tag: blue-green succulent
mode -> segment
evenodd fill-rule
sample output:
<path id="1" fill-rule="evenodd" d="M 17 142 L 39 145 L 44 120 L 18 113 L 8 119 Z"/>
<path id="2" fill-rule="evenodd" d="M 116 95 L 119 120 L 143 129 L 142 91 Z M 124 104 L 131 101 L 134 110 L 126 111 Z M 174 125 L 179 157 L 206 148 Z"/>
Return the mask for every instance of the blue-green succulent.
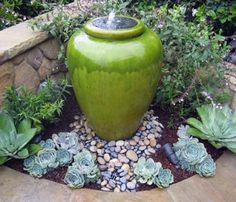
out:
<path id="1" fill-rule="evenodd" d="M 78 169 L 72 166 L 71 165 L 68 169 L 64 179 L 64 181 L 69 187 L 74 188 L 81 188 L 83 187 L 85 183 L 85 179 L 83 174 L 80 173 Z"/>
<path id="2" fill-rule="evenodd" d="M 214 161 L 210 155 L 208 155 L 201 163 L 196 165 L 196 171 L 200 176 L 205 177 L 210 177 L 215 175 L 216 167 L 216 165 Z"/>
<path id="3" fill-rule="evenodd" d="M 64 166 L 70 164 L 72 161 L 73 155 L 68 151 L 64 149 L 58 149 L 57 151 L 57 155 L 56 159 L 60 166 Z"/>
<path id="4" fill-rule="evenodd" d="M 52 136 L 52 140 L 53 140 L 55 144 L 57 149 L 64 149 L 69 151 L 70 153 L 75 154 L 76 154 L 83 149 L 83 147 L 82 143 L 79 142 L 79 139 L 78 134 L 77 134 L 73 132 L 61 132 L 57 135 L 58 134 L 53 134 Z"/>
<path id="5" fill-rule="evenodd" d="M 55 144 L 53 140 L 52 139 L 48 139 L 45 141 L 46 140 L 41 140 L 40 143 L 39 143 L 42 148 L 50 149 L 54 149 L 55 148 Z"/>
<path id="6" fill-rule="evenodd" d="M 134 168 L 134 173 L 136 176 L 137 181 L 141 183 L 146 183 L 149 185 L 153 184 L 154 180 L 154 178 L 158 175 L 159 171 L 162 166 L 160 162 L 154 162 L 154 160 L 150 158 L 146 160 L 144 157 L 141 157 L 138 161 Z"/>
<path id="7" fill-rule="evenodd" d="M 154 184 L 160 188 L 166 188 L 170 186 L 170 183 L 171 185 L 174 181 L 174 177 L 172 173 L 171 174 L 171 170 L 167 169 L 165 169 L 161 168 L 159 171 L 158 175 L 154 178 Z"/>
<path id="8" fill-rule="evenodd" d="M 192 138 L 192 137 L 188 135 L 188 127 L 180 127 L 177 133 L 179 137 L 178 141 L 177 142 L 173 144 L 173 148 L 179 161 L 180 166 L 184 169 L 192 172 L 196 172 L 200 175 L 205 177 L 212 176 L 215 174 L 216 167 L 214 161 L 211 157 L 207 152 L 205 147 L 204 144 L 200 143 L 199 142 L 197 138 Z"/>
<path id="9" fill-rule="evenodd" d="M 44 169 L 48 169 L 49 170 L 57 168 L 59 166 L 59 162 L 57 162 L 57 151 L 54 149 L 44 149 L 40 151 L 39 151 L 35 159 L 35 162 L 39 165 Z"/>

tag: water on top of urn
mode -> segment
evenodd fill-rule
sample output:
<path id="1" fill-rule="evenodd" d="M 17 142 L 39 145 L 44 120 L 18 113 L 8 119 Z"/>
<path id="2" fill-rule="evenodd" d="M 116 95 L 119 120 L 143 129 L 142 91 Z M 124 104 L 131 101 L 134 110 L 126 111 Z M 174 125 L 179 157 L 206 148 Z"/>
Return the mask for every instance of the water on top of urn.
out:
<path id="1" fill-rule="evenodd" d="M 127 29 L 131 28 L 137 25 L 137 22 L 133 19 L 125 17 L 121 17 L 115 16 L 115 12 L 113 10 L 109 15 L 108 17 L 100 18 L 96 19 L 92 22 L 93 26 L 97 27 L 101 29 L 110 30 Z"/>

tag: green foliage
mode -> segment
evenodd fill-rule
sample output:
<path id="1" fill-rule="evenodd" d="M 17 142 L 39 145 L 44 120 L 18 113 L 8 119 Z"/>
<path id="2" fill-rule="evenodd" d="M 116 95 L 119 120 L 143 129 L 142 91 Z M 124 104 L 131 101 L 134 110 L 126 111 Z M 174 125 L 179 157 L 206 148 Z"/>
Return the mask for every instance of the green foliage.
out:
<path id="1" fill-rule="evenodd" d="M 34 1 L 26 0 L 4 0 L 0 1 L 0 30 L 15 24 L 22 21 L 26 20 L 30 18 L 51 10 L 55 7 L 59 5 L 63 5 L 67 3 L 72 2 L 72 0 L 58 0 L 60 1 L 54 0 L 32 0 Z"/>
<path id="2" fill-rule="evenodd" d="M 100 172 L 96 164 L 95 163 L 95 156 L 92 155 L 88 150 L 84 149 L 81 152 L 77 153 L 74 157 L 74 161 L 72 165 L 73 166 L 69 166 L 67 172 L 65 176 L 64 181 L 69 187 L 74 188 L 79 188 L 83 187 L 85 183 L 94 182 L 99 178 L 100 174 Z"/>
<path id="3" fill-rule="evenodd" d="M 40 132 L 42 128 L 43 121 L 48 122 L 53 122 L 57 121 L 57 116 L 60 115 L 62 108 L 64 104 L 64 95 L 69 92 L 67 90 L 68 84 L 66 80 L 63 80 L 58 83 L 48 80 L 45 85 L 45 86 L 41 88 L 37 94 L 32 93 L 31 91 L 23 87 L 17 89 L 14 87 L 10 87 L 6 89 L 3 107 L 12 117 L 15 123 L 18 124 L 23 120 L 26 119 L 32 120 L 33 126 L 38 128 L 38 132 Z"/>
<path id="4" fill-rule="evenodd" d="M 173 143 L 173 148 L 179 161 L 180 166 L 185 170 L 193 172 L 196 172 L 201 176 L 207 177 L 212 176 L 215 174 L 216 166 L 213 159 L 212 158 L 207 152 L 203 144 L 198 142 L 198 139 L 190 137 L 189 134 L 188 129 L 189 131 L 189 126 L 185 127 L 181 126 L 178 131 L 177 134 L 179 137 L 178 141 L 174 144 Z"/>
<path id="5" fill-rule="evenodd" d="M 202 104 L 210 102 L 202 94 L 202 92 L 208 92 L 214 101 L 218 102 L 217 98 L 219 98 L 223 93 L 225 97 L 224 101 L 229 100 L 229 92 L 224 79 L 224 73 L 223 56 L 227 49 L 223 37 L 213 32 L 211 27 L 203 22 L 195 23 L 185 21 L 185 7 L 178 6 L 168 10 L 167 7 L 162 7 L 159 12 L 158 17 L 159 24 L 153 29 L 160 35 L 165 51 L 165 58 L 163 64 L 163 72 L 162 85 L 158 87 L 157 101 L 164 107 L 172 105 L 175 111 L 178 112 L 181 117 L 185 116 L 194 111 L 194 109 Z"/>
<path id="6" fill-rule="evenodd" d="M 16 128 L 12 118 L 7 114 L 2 112 L 0 114 L 0 165 L 1 165 L 7 161 L 12 158 L 20 159 L 24 159 L 33 154 L 39 151 L 41 148 L 40 146 L 33 144 L 29 144 L 29 143 L 35 135 L 36 133 L 36 128 L 31 128 L 31 122 L 28 120 L 22 120 L 19 124 L 17 128 L 16 130 Z"/>
<path id="7" fill-rule="evenodd" d="M 208 140 L 213 146 L 217 148 L 226 147 L 230 150 L 236 153 L 236 114 L 232 112 L 228 106 L 221 107 L 217 108 L 215 106 L 209 105 L 204 105 L 196 109 L 198 113 L 198 114 L 201 120 L 202 121 L 200 121 L 195 118 L 190 118 L 186 121 L 191 127 L 186 131 L 191 135 L 200 138 L 204 140 Z"/>
<path id="8" fill-rule="evenodd" d="M 162 166 L 160 162 L 156 163 L 153 159 L 150 158 L 146 160 L 144 157 L 140 157 L 134 169 L 134 174 L 136 175 L 137 181 L 139 181 L 141 183 L 147 183 L 149 185 L 153 184 L 154 180 L 154 178 L 158 175 L 159 171 Z"/>
<path id="9" fill-rule="evenodd" d="M 77 154 L 78 152 L 82 150 L 83 147 L 81 143 L 79 143 L 79 138 L 77 134 L 73 132 L 60 132 L 60 133 L 52 135 L 52 140 L 54 141 L 54 145 L 55 143 L 57 149 L 63 149 L 67 150 L 71 153 L 73 154 Z"/>
<path id="10" fill-rule="evenodd" d="M 38 18 L 34 20 L 33 20 L 29 23 L 30 27 L 34 30 L 44 31 L 47 32 L 59 41 L 61 45 L 58 57 L 59 60 L 65 60 L 65 46 L 67 42 L 72 35 L 77 30 L 82 27 L 83 23 L 87 20 L 87 14 L 81 12 L 77 15 L 79 16 L 71 16 L 71 14 L 67 13 L 60 7 L 59 6 L 59 10 L 55 12 L 53 17 L 50 21 L 43 18 Z"/>
<path id="11" fill-rule="evenodd" d="M 162 167 L 159 171 L 158 175 L 154 178 L 154 184 L 160 188 L 167 188 L 171 185 L 170 184 L 174 182 L 174 178 L 171 172 L 172 171 L 168 169 L 164 169 Z"/>

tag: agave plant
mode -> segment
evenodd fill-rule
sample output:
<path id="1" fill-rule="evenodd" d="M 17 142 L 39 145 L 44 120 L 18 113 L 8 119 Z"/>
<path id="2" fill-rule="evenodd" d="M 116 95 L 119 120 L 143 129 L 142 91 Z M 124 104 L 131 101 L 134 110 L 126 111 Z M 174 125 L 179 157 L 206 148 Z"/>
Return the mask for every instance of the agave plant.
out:
<path id="1" fill-rule="evenodd" d="M 171 172 L 171 170 L 167 169 L 163 169 L 162 167 L 159 171 L 158 175 L 154 178 L 154 184 L 158 186 L 160 188 L 166 188 L 170 186 L 170 184 L 174 182 L 174 177 Z"/>
<path id="2" fill-rule="evenodd" d="M 215 148 L 227 147 L 231 151 L 236 153 L 236 113 L 233 113 L 228 106 L 224 106 L 222 109 L 214 107 L 215 106 L 209 105 L 204 105 L 199 108 L 197 108 L 197 111 L 200 117 L 201 121 L 198 120 L 194 118 L 190 118 L 186 121 L 191 127 L 186 131 L 191 135 L 200 138 L 204 140 L 208 140 Z"/>
<path id="3" fill-rule="evenodd" d="M 37 130 L 36 128 L 31 128 L 31 122 L 28 120 L 24 120 L 18 125 L 17 130 L 14 124 L 13 120 L 8 114 L 1 112 L 0 115 L 0 165 L 4 164 L 7 161 L 12 158 L 20 159 L 24 159 L 33 154 L 39 151 L 42 148 L 38 145 L 34 144 L 29 144 L 29 143 L 35 135 Z"/>
<path id="4" fill-rule="evenodd" d="M 82 151 L 83 146 L 80 142 L 79 144 L 79 138 L 77 134 L 73 132 L 67 133 L 69 132 L 61 132 L 57 135 L 58 134 L 53 134 L 52 136 L 52 140 L 53 140 L 56 146 L 56 148 L 60 149 L 60 148 L 68 150 L 69 152 L 73 154 L 77 154 L 81 149 Z"/>
<path id="5" fill-rule="evenodd" d="M 45 169 L 49 170 L 57 168 L 59 166 L 59 162 L 57 162 L 57 151 L 54 149 L 44 149 L 40 151 L 39 151 L 37 155 L 35 160 L 36 164 L 40 165 L 43 169 Z"/>
<path id="6" fill-rule="evenodd" d="M 154 162 L 154 160 L 150 158 L 146 160 L 144 157 L 141 157 L 138 161 L 134 168 L 134 173 L 136 176 L 137 180 L 141 183 L 146 183 L 150 185 L 154 182 L 154 178 L 158 175 L 159 171 L 162 166 L 160 162 Z"/>
<path id="7" fill-rule="evenodd" d="M 201 163 L 196 165 L 196 171 L 200 176 L 205 177 L 210 177 L 215 175 L 216 167 L 216 165 L 214 161 L 210 155 L 208 155 Z"/>
<path id="8" fill-rule="evenodd" d="M 64 181 L 69 187 L 74 188 L 81 188 L 83 187 L 85 183 L 85 179 L 83 174 L 80 173 L 78 169 L 72 166 L 71 165 L 68 169 L 64 179 Z"/>
<path id="9" fill-rule="evenodd" d="M 57 159 L 56 159 L 60 166 L 64 166 L 70 164 L 72 160 L 72 156 L 73 157 L 71 153 L 68 151 L 64 149 L 58 149 L 57 152 Z"/>

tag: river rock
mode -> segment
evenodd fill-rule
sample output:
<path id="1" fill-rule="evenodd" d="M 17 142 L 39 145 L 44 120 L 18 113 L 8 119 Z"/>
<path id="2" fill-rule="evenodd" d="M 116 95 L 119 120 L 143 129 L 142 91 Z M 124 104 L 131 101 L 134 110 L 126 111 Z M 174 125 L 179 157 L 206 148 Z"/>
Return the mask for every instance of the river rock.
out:
<path id="1" fill-rule="evenodd" d="M 126 157 L 132 161 L 136 162 L 138 159 L 138 157 L 136 153 L 132 150 L 128 150 L 126 154 Z"/>

